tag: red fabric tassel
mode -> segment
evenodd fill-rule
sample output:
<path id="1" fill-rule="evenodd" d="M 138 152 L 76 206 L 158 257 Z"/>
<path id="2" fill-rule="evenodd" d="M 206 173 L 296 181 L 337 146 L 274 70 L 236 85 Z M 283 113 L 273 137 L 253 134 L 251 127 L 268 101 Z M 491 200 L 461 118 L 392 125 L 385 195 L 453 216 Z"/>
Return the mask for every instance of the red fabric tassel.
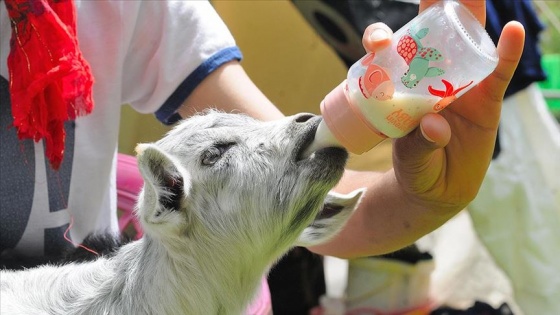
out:
<path id="1" fill-rule="evenodd" d="M 63 159 L 65 138 L 64 122 L 89 113 L 93 110 L 92 90 L 93 80 L 90 68 L 79 49 L 76 34 L 76 11 L 72 0 L 5 0 L 12 26 L 11 49 L 8 58 L 8 63 L 13 121 L 20 139 L 32 139 L 37 142 L 43 138 L 45 142 L 46 155 L 53 169 L 58 169 Z"/>

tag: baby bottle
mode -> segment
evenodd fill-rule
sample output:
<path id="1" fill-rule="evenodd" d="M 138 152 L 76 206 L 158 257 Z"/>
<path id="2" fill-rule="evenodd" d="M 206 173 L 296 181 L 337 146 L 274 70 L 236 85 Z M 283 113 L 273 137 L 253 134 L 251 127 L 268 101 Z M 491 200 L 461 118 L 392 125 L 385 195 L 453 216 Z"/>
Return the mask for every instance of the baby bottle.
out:
<path id="1" fill-rule="evenodd" d="M 317 130 L 313 144 L 307 150 L 308 155 L 321 148 L 332 146 L 342 146 L 354 154 L 361 154 L 369 150 L 385 139 L 402 137 L 417 127 L 422 117 L 426 114 L 440 111 L 490 74 L 497 65 L 498 59 L 496 48 L 484 28 L 466 7 L 454 0 L 443 0 L 431 6 L 396 32 L 393 37 L 391 47 L 375 53 L 368 53 L 349 68 L 347 79 L 329 93 L 321 103 L 320 107 L 323 119 Z"/>

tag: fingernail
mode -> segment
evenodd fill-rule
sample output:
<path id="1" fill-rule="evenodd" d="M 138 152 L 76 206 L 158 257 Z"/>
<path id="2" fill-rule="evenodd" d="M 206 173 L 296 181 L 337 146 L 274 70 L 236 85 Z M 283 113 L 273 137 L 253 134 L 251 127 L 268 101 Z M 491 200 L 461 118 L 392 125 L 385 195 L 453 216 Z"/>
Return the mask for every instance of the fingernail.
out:
<path id="1" fill-rule="evenodd" d="M 389 36 L 389 34 L 385 30 L 380 28 L 373 31 L 370 35 L 370 39 L 374 41 L 379 41 L 387 39 Z"/>
<path id="2" fill-rule="evenodd" d="M 425 139 L 432 143 L 435 143 L 435 141 L 431 139 L 431 138 L 427 136 L 422 126 L 423 125 L 420 125 L 420 129 L 422 134 Z"/>

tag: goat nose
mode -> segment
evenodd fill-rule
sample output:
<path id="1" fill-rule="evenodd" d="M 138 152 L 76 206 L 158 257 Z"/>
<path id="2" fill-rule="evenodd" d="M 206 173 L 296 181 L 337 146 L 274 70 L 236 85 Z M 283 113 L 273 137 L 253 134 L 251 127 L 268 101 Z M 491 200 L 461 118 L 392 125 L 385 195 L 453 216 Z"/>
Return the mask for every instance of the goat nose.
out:
<path id="1" fill-rule="evenodd" d="M 315 115 L 307 113 L 302 113 L 304 114 L 299 114 L 295 116 L 295 122 L 298 123 L 304 123 L 314 117 Z"/>

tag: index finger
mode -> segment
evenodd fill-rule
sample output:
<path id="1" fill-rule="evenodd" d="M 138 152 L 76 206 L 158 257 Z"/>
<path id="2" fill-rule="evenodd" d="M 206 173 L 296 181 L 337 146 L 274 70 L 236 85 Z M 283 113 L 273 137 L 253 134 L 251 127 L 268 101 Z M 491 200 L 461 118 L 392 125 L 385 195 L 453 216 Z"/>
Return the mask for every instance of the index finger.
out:
<path id="1" fill-rule="evenodd" d="M 460 2 L 473 13 L 473 14 L 484 27 L 486 20 L 486 0 L 461 0 Z M 442 0 L 421 0 L 420 3 L 419 12 L 421 12 L 427 8 L 431 5 L 439 1 L 444 1 Z"/>

